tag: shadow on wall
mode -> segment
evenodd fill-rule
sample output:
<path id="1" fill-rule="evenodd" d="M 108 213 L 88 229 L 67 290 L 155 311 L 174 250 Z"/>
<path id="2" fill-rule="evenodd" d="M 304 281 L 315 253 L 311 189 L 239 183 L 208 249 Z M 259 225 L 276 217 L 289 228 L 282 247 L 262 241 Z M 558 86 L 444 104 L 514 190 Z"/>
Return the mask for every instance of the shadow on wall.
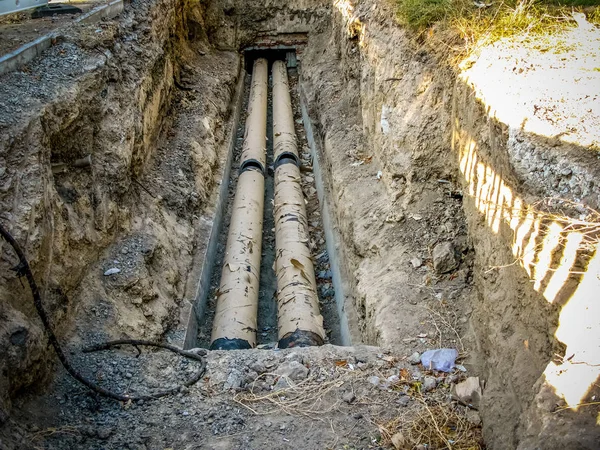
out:
<path id="1" fill-rule="evenodd" d="M 600 213 L 577 202 L 552 198 L 529 200 L 529 196 L 520 195 L 516 189 L 521 187 L 513 174 L 505 153 L 506 137 L 499 136 L 498 128 L 507 128 L 487 114 L 487 124 L 476 124 L 471 114 L 465 114 L 465 104 L 474 103 L 472 90 L 466 81 L 457 81 L 457 91 L 462 91 L 464 104 L 454 106 L 462 109 L 466 117 L 453 116 L 452 143 L 464 187 L 465 201 L 477 210 L 485 226 L 495 235 L 511 239 L 510 249 L 513 259 L 500 266 L 488 267 L 488 271 L 501 271 L 509 267 L 519 266 L 528 280 L 532 289 L 543 297 L 551 310 L 558 311 L 558 321 L 554 335 L 565 351 L 551 356 L 536 385 L 535 392 L 552 392 L 557 397 L 549 412 L 571 411 L 576 412 L 583 408 L 597 407 L 593 393 L 600 375 L 600 302 L 597 297 L 600 290 Z M 530 134 L 528 137 L 551 148 L 554 138 Z M 523 301 L 516 286 L 503 286 L 507 290 L 514 290 L 514 302 L 517 306 Z M 526 304 L 519 314 L 530 315 L 527 309 L 538 306 L 543 309 L 543 304 Z M 529 342 L 525 338 L 521 351 L 529 350 Z M 477 106 L 482 112 L 485 108 L 477 98 Z M 489 136 L 481 137 L 485 130 L 489 126 Z M 577 151 L 586 152 L 592 151 L 582 147 Z M 535 402 L 540 406 L 539 395 Z M 600 421 L 599 412 L 595 424 Z"/>

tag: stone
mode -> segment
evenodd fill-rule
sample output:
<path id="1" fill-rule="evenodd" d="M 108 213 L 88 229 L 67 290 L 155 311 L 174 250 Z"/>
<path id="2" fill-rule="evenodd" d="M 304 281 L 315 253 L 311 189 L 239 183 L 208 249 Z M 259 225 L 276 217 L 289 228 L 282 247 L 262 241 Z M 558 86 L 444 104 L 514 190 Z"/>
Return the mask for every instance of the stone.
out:
<path id="1" fill-rule="evenodd" d="M 279 391 L 284 389 L 288 389 L 290 387 L 290 383 L 287 378 L 281 376 L 273 386 L 273 391 Z"/>
<path id="2" fill-rule="evenodd" d="M 114 431 L 112 428 L 108 427 L 99 427 L 97 431 L 97 435 L 99 439 L 104 440 L 108 439 L 113 433 Z"/>
<path id="3" fill-rule="evenodd" d="M 347 403 L 349 404 L 353 402 L 355 400 L 355 396 L 353 392 L 347 392 L 342 396 L 342 400 Z"/>
<path id="4" fill-rule="evenodd" d="M 469 409 L 466 414 L 466 418 L 469 423 L 475 426 L 480 426 L 481 424 L 481 419 L 480 415 L 478 411 Z"/>
<path id="5" fill-rule="evenodd" d="M 429 376 L 425 376 L 422 383 L 422 392 L 428 392 L 436 388 L 437 384 L 437 379 L 434 377 Z"/>
<path id="6" fill-rule="evenodd" d="M 379 386 L 380 382 L 380 378 L 377 376 L 371 376 L 368 378 L 368 382 L 376 386 Z"/>
<path id="7" fill-rule="evenodd" d="M 295 361 L 301 364 L 302 364 L 303 360 L 303 358 L 301 354 L 296 352 L 292 352 L 285 356 L 286 361 Z"/>
<path id="8" fill-rule="evenodd" d="M 310 370 L 298 361 L 289 361 L 279 366 L 275 373 L 280 376 L 289 378 L 290 380 L 297 381 L 304 379 L 308 376 Z"/>
<path id="9" fill-rule="evenodd" d="M 450 272 L 457 268 L 459 264 L 456 256 L 454 247 L 451 242 L 444 242 L 438 244 L 434 247 L 432 255 L 433 259 L 433 263 L 434 269 L 438 274 L 442 274 Z"/>
<path id="10" fill-rule="evenodd" d="M 412 355 L 407 358 L 407 360 L 410 364 L 415 365 L 420 364 L 421 361 L 421 357 L 419 352 L 414 352 Z"/>
<path id="11" fill-rule="evenodd" d="M 250 364 L 249 368 L 255 372 L 259 374 L 261 374 L 268 371 L 268 369 L 266 365 L 263 361 L 257 361 Z"/>
<path id="12" fill-rule="evenodd" d="M 479 377 L 468 377 L 467 379 L 455 385 L 452 391 L 453 396 L 461 402 L 465 404 L 473 406 L 474 408 L 478 408 L 482 397 L 482 392 Z"/>
<path id="13" fill-rule="evenodd" d="M 422 265 L 422 260 L 419 258 L 412 258 L 410 262 L 415 269 L 421 267 Z"/>
<path id="14" fill-rule="evenodd" d="M 407 443 L 405 438 L 401 432 L 398 432 L 391 436 L 391 442 L 395 450 L 400 450 L 408 448 Z"/>
<path id="15" fill-rule="evenodd" d="M 399 406 L 403 407 L 407 407 L 410 402 L 410 397 L 405 395 L 406 396 L 401 396 L 396 402 Z"/>
<path id="16" fill-rule="evenodd" d="M 242 387 L 244 380 L 244 374 L 240 371 L 234 368 L 228 375 L 226 381 L 224 385 L 224 390 L 233 389 L 238 389 Z"/>

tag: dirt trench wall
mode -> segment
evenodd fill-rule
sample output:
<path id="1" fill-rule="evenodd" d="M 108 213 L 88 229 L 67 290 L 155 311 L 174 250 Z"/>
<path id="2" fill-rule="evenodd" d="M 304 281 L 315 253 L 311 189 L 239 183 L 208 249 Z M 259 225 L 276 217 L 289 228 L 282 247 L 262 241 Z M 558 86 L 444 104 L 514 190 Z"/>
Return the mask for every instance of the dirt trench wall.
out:
<path id="1" fill-rule="evenodd" d="M 419 46 L 393 21 L 394 11 L 383 2 L 369 1 L 354 2 L 334 1 L 330 31 L 312 35 L 302 62 L 302 87 L 318 137 L 326 181 L 328 185 L 349 286 L 345 309 L 357 311 L 354 324 L 367 344 L 395 347 L 406 354 L 440 346 L 436 339 L 414 339 L 418 335 L 436 336 L 431 310 L 456 311 L 454 327 L 463 339 L 443 342 L 465 352 L 467 367 L 486 383 L 481 411 L 486 440 L 491 449 L 534 448 L 544 443 L 549 448 L 593 448 L 596 438 L 593 411 L 554 413 L 564 402 L 547 379 L 565 368 L 555 359 L 577 353 L 586 362 L 598 346 L 593 330 L 576 338 L 559 323 L 586 317 L 587 330 L 599 329 L 597 320 L 590 318 L 595 255 L 593 244 L 582 243 L 574 255 L 567 255 L 568 242 L 576 246 L 577 235 L 567 230 L 584 210 L 561 209 L 564 220 L 553 223 L 556 210 L 542 208 L 544 198 L 558 197 L 597 208 L 596 164 L 588 150 L 514 129 L 488 117 L 490 107 L 479 104 L 475 90 L 425 46 Z M 439 242 L 450 242 L 460 265 L 448 275 L 434 271 L 432 250 Z M 576 346 L 582 337 L 590 344 Z"/>
<path id="2" fill-rule="evenodd" d="M 599 438 L 595 423 L 596 411 L 574 411 L 567 408 L 558 415 L 556 409 L 566 406 L 565 399 L 573 403 L 565 384 L 582 386 L 582 400 L 597 395 L 597 388 L 584 392 L 597 376 L 574 372 L 567 358 L 584 365 L 592 364 L 598 357 L 597 319 L 592 317 L 595 301 L 590 282 L 598 273 L 593 261 L 597 258 L 597 244 L 592 236 L 582 238 L 579 223 L 585 215 L 584 205 L 597 209 L 597 192 L 587 183 L 597 178 L 596 156 L 588 149 L 514 129 L 487 114 L 486 108 L 477 97 L 471 84 L 457 80 L 453 101 L 453 146 L 465 197 L 464 206 L 469 225 L 470 237 L 476 250 L 475 281 L 479 289 L 471 321 L 477 336 L 477 363 L 486 382 L 483 410 L 486 437 L 497 448 L 533 448 L 543 443 L 546 448 L 595 448 Z M 553 373 L 561 374 L 564 381 L 557 383 Z M 581 331 L 573 333 L 573 326 Z"/>
<path id="3" fill-rule="evenodd" d="M 425 347 L 426 341 L 413 338 L 433 327 L 426 307 L 435 297 L 456 306 L 463 322 L 468 311 L 468 300 L 460 304 L 460 297 L 470 298 L 470 258 L 460 200 L 455 197 L 447 181 L 455 176 L 450 163 L 450 113 L 451 77 L 439 72 L 434 60 L 424 52 L 418 52 L 410 42 L 408 35 L 394 23 L 392 9 L 377 2 L 364 2 L 354 5 L 347 2 L 335 2 L 330 32 L 312 36 L 302 63 L 303 90 L 321 143 L 322 157 L 336 218 L 336 224 L 343 241 L 344 264 L 353 299 L 348 299 L 346 310 L 357 310 L 356 325 L 366 343 L 392 347 L 411 353 Z M 452 241 L 460 267 L 453 276 L 433 274 L 431 252 L 435 244 Z"/>
<path id="4" fill-rule="evenodd" d="M 58 335 L 75 331 L 83 341 L 92 329 L 107 334 L 156 338 L 176 320 L 193 249 L 194 217 L 208 197 L 212 183 L 212 170 L 217 161 L 216 149 L 223 139 L 222 121 L 227 117 L 239 62 L 234 55 L 224 57 L 222 81 L 205 83 L 217 98 L 205 111 L 205 119 L 186 128 L 195 140 L 178 139 L 175 148 L 160 151 L 162 131 L 174 121 L 167 113 L 176 94 L 175 79 L 184 84 L 182 69 L 194 70 L 185 64 L 201 48 L 207 49 L 205 7 L 201 2 L 166 0 L 133 4 L 115 21 L 69 29 L 65 38 L 24 71 L 3 76 L 0 97 L 7 100 L 0 122 L 0 216 L 3 224 L 21 244 L 27 256 Z M 8 269 L 17 263 L 6 243 L 1 243 L 0 271 L 0 420 L 7 414 L 11 395 L 45 377 L 53 359 L 29 293 Z M 117 281 L 102 276 L 103 272 L 117 265 L 122 273 Z M 91 155 L 92 166 L 78 169 L 73 166 L 75 160 Z M 179 163 L 175 174 L 164 159 Z M 188 46 L 188 38 L 197 40 L 196 47 Z M 196 98 L 189 94 L 188 105 Z"/>
<path id="5" fill-rule="evenodd" d="M 298 1 L 288 0 L 284 1 L 270 0 L 265 1 L 253 0 L 225 0 L 210 2 L 207 18 L 212 23 L 217 25 L 211 31 L 211 41 L 216 47 L 236 50 L 256 44 L 256 40 L 268 36 L 278 35 L 283 38 L 286 34 L 303 33 L 312 33 L 323 31 L 328 22 L 331 12 L 331 2 L 327 0 L 302 0 Z"/>

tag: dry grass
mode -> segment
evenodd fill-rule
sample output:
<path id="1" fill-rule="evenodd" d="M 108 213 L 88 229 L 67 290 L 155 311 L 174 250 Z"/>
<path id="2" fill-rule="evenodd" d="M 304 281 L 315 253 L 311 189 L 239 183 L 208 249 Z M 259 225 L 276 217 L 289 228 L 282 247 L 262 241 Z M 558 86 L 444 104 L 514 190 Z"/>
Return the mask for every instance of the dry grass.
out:
<path id="1" fill-rule="evenodd" d="M 319 371 L 305 379 L 297 382 L 273 373 L 266 373 L 257 378 L 249 392 L 243 392 L 236 395 L 233 400 L 258 415 L 266 415 L 283 412 L 289 415 L 299 415 L 311 418 L 326 414 L 337 409 L 340 401 L 328 394 L 348 382 L 358 377 L 357 372 L 341 367 L 336 367 L 336 375 L 326 374 L 327 379 L 322 382 Z M 282 389 L 266 392 L 256 392 L 255 388 L 256 382 L 268 376 L 285 379 L 288 387 Z"/>
<path id="2" fill-rule="evenodd" d="M 381 435 L 383 445 L 393 448 L 404 448 L 408 449 L 415 448 L 420 445 L 424 445 L 429 449 L 476 450 L 484 448 L 482 439 L 481 428 L 470 423 L 466 417 L 464 408 L 451 405 L 438 403 L 430 405 L 421 397 L 416 397 L 422 406 L 417 412 L 413 412 L 407 417 L 401 416 L 382 424 L 378 425 Z"/>
<path id="3" fill-rule="evenodd" d="M 418 34 L 433 26 L 438 31 L 445 30 L 460 36 L 464 43 L 465 49 L 469 52 L 480 46 L 485 45 L 506 37 L 518 35 L 534 35 L 551 34 L 568 27 L 577 26 L 571 15 L 573 11 L 584 12 L 590 22 L 600 24 L 600 9 L 598 0 L 429 0 L 395 0 L 398 21 Z"/>

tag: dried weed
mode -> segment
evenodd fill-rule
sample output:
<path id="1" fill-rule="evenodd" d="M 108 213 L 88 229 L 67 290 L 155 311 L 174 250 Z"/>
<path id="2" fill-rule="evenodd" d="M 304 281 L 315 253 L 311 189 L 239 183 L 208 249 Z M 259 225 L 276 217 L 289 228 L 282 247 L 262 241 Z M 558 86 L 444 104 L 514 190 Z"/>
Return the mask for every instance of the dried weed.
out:
<path id="1" fill-rule="evenodd" d="M 420 409 L 382 424 L 378 424 L 382 439 L 382 444 L 391 448 L 402 449 L 410 449 L 425 445 L 427 449 L 476 450 L 484 448 L 481 430 L 480 426 L 473 425 L 467 419 L 464 408 L 450 404 L 438 403 L 431 405 L 421 396 L 415 398 L 422 404 Z"/>

